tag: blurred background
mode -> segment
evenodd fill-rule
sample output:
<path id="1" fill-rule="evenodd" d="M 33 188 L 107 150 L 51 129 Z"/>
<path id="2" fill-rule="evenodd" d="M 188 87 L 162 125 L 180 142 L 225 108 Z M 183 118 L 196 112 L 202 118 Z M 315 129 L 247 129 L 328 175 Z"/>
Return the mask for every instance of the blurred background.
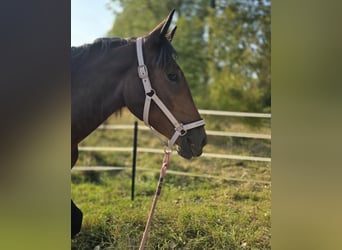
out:
<path id="1" fill-rule="evenodd" d="M 71 5 L 71 46 L 77 46 L 91 42 L 100 37 L 121 37 L 125 38 L 147 34 L 157 24 L 166 17 L 170 10 L 176 8 L 176 14 L 174 20 L 178 27 L 173 44 L 178 53 L 178 61 L 186 76 L 196 103 L 201 108 L 251 112 L 270 112 L 271 108 L 271 19 L 271 2 L 267 0 L 206 0 L 184 1 L 175 0 L 159 1 L 155 0 L 147 1 L 110 0 L 92 1 L 72 0 Z"/>

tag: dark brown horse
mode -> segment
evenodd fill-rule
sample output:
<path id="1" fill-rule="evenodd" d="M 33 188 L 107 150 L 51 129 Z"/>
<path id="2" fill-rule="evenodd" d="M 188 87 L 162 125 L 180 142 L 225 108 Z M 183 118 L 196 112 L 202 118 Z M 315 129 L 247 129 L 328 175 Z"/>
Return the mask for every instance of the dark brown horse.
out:
<path id="1" fill-rule="evenodd" d="M 96 40 L 93 44 L 88 44 L 72 49 L 72 82 L 71 86 L 72 102 L 71 132 L 72 136 L 71 143 L 71 151 L 72 167 L 76 163 L 78 156 L 78 144 L 110 116 L 114 112 L 126 107 L 137 117 L 163 135 L 170 139 L 169 147 L 175 143 L 178 147 L 177 151 L 183 157 L 188 159 L 202 154 L 202 149 L 206 142 L 206 134 L 204 128 L 204 123 L 200 116 L 194 103 L 186 80 L 182 71 L 175 61 L 175 51 L 171 44 L 176 28 L 168 32 L 174 11 L 174 9 L 165 20 L 146 36 L 136 39 L 105 38 Z M 72 237 L 80 231 L 82 220 L 82 213 L 71 200 L 72 216 Z"/>

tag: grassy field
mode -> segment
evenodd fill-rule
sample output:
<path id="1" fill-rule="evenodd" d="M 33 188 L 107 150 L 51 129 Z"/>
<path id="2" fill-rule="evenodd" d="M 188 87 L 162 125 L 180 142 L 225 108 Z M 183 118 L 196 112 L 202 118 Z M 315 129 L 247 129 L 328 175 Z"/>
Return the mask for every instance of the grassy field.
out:
<path id="1" fill-rule="evenodd" d="M 190 161 L 183 159 L 174 152 L 171 156 L 169 168 L 164 180 L 163 190 L 158 202 L 145 249 L 270 249 L 271 173 L 271 164 L 266 162 L 256 162 L 199 157 Z M 131 170 L 132 154 L 124 152 L 81 152 L 77 166 L 122 166 L 126 168 L 120 171 L 94 172 L 83 172 L 73 171 L 71 188 L 73 201 L 83 210 L 84 218 L 82 231 L 72 242 L 72 249 L 138 249 L 157 184 L 163 155 L 157 154 L 139 153 L 137 159 L 137 168 L 135 200 L 131 202 Z M 204 152 L 211 153 L 234 154 L 270 157 L 270 140 L 263 140 L 209 136 Z M 132 145 L 133 132 L 128 130 L 97 130 L 83 142 L 81 146 L 101 146 L 128 147 Z M 251 127 L 243 124 L 236 118 L 206 116 L 206 129 L 237 132 L 270 133 L 270 123 L 266 120 L 260 122 L 260 127 Z M 160 142 L 148 131 L 139 130 L 138 146 L 161 149 Z M 108 120 L 106 124 L 133 124 L 135 118 L 124 110 L 121 115 L 115 115 Z"/>

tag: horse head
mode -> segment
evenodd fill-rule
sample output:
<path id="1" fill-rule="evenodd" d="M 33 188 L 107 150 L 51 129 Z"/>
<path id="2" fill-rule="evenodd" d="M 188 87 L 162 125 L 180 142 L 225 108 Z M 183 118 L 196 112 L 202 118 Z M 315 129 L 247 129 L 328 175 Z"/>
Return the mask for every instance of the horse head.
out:
<path id="1" fill-rule="evenodd" d="M 126 105 L 134 115 L 159 132 L 178 145 L 178 153 L 183 157 L 189 159 L 193 157 L 200 156 L 203 148 L 207 141 L 204 127 L 204 123 L 195 105 L 186 79 L 181 68 L 177 63 L 175 59 L 176 52 L 171 43 L 176 31 L 176 26 L 168 33 L 174 12 L 173 9 L 168 17 L 153 29 L 150 33 L 136 40 L 136 44 L 140 40 L 141 45 L 137 44 L 137 54 L 139 54 L 138 47 L 141 46 L 141 52 L 143 59 L 137 60 L 138 71 L 135 67 L 136 73 L 126 80 L 124 95 Z M 149 80 L 150 87 L 145 86 L 144 78 Z M 145 103 L 150 100 L 150 105 Z M 172 117 L 168 114 L 168 110 Z"/>

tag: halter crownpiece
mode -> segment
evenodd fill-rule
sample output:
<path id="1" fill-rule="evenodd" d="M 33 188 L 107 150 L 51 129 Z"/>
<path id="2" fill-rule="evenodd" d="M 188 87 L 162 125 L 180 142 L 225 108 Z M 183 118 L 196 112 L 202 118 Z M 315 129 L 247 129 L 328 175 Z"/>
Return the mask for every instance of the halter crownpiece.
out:
<path id="1" fill-rule="evenodd" d="M 184 136 L 188 130 L 205 125 L 205 123 L 203 119 L 193 122 L 186 124 L 179 123 L 162 101 L 157 95 L 156 91 L 152 89 L 151 83 L 148 74 L 147 66 L 144 63 L 142 45 L 142 37 L 138 37 L 136 41 L 136 46 L 138 62 L 138 74 L 142 81 L 144 87 L 145 93 L 145 99 L 143 115 L 143 119 L 146 126 L 150 127 L 153 132 L 159 137 L 154 131 L 153 127 L 149 123 L 148 121 L 151 102 L 153 100 L 160 109 L 174 126 L 175 132 L 171 138 L 168 143 L 164 143 L 167 147 L 171 148 L 177 140 L 179 136 Z"/>

